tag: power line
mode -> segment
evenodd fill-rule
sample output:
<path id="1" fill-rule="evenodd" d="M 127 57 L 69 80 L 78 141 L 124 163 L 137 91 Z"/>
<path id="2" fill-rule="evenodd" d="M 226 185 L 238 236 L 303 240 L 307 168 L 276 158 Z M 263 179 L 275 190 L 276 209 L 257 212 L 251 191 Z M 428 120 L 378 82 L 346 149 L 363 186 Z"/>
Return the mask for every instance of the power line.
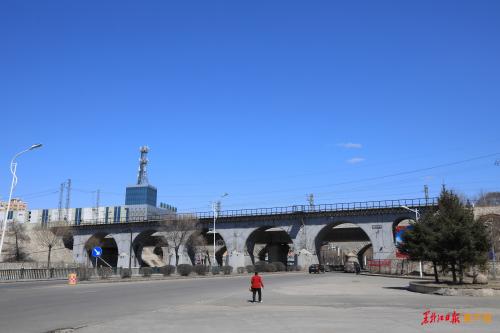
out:
<path id="1" fill-rule="evenodd" d="M 347 181 L 318 186 L 297 188 L 276 191 L 264 192 L 262 193 L 278 193 L 291 191 L 298 190 L 304 190 L 318 188 L 323 188 L 328 187 L 345 185 L 376 180 L 390 178 L 410 174 L 437 169 L 440 168 L 452 166 L 470 162 L 473 161 L 492 157 L 498 155 L 499 153 L 490 154 L 467 159 L 438 165 L 406 171 L 380 176 L 366 178 L 357 180 Z"/>

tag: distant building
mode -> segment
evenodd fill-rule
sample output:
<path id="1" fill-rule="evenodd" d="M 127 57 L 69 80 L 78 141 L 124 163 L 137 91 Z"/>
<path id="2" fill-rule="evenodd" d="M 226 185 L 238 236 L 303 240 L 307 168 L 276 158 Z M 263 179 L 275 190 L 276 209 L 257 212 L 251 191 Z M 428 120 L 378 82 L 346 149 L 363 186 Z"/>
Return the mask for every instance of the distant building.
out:
<path id="1" fill-rule="evenodd" d="M 10 207 L 11 210 L 26 210 L 27 206 L 27 203 L 18 198 L 14 198 L 9 202 L 11 202 Z M 0 210 L 4 210 L 7 209 L 8 201 L 0 201 Z"/>
<path id="2" fill-rule="evenodd" d="M 157 208 L 157 189 L 148 183 L 147 176 L 146 167 L 148 163 L 147 156 L 149 148 L 145 146 L 140 148 L 141 156 L 137 184 L 126 187 L 125 205 L 121 205 L 100 207 L 90 207 L 62 209 L 45 209 L 27 210 L 27 204 L 18 199 L 13 199 L 9 215 L 8 222 L 15 220 L 22 223 L 39 223 L 43 224 L 61 222 L 72 223 L 77 225 L 84 221 L 97 220 L 101 223 L 117 223 L 122 222 L 147 220 L 162 215 L 173 214 L 178 210 L 174 207 L 161 202 Z M 6 203 L 0 205 L 0 217 L 2 222 L 5 215 Z"/>
<path id="3" fill-rule="evenodd" d="M 126 188 L 126 192 L 125 205 L 143 205 L 156 206 L 157 202 L 157 190 L 154 186 L 147 184 L 149 185 L 140 185 L 130 186 Z"/>
<path id="4" fill-rule="evenodd" d="M 26 220 L 27 204 L 19 198 L 11 199 L 11 203 L 8 216 L 7 218 L 7 222 L 11 222 L 14 221 L 22 223 Z M 0 201 L 0 223 L 3 223 L 8 204 L 8 201 Z"/>

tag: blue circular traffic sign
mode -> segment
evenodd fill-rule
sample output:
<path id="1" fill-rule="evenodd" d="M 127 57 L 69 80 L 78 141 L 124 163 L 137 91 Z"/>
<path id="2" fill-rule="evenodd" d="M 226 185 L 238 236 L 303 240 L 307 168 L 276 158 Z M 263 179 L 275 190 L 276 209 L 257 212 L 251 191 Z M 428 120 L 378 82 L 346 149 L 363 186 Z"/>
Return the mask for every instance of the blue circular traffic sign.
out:
<path id="1" fill-rule="evenodd" d="M 92 250 L 92 256 L 95 257 L 100 257 L 102 254 L 102 248 L 100 247 L 94 247 Z"/>

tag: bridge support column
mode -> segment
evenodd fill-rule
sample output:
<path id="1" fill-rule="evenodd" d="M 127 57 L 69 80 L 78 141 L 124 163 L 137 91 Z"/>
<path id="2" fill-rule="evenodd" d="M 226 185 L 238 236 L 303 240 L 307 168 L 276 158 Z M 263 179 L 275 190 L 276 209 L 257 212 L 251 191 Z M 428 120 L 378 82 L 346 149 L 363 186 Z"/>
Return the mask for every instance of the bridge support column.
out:
<path id="1" fill-rule="evenodd" d="M 118 258 L 117 267 L 129 268 L 129 259 L 130 253 L 132 257 L 131 260 L 131 266 L 134 267 L 137 265 L 136 255 L 133 249 L 132 250 L 132 245 L 133 241 L 138 234 L 139 233 L 133 233 L 127 232 L 129 233 L 121 233 L 113 234 L 113 237 L 117 245 L 118 251 Z M 132 242 L 131 240 L 132 237 Z"/>
<path id="2" fill-rule="evenodd" d="M 319 262 L 318 256 L 316 252 L 316 246 L 315 244 L 317 236 L 324 227 L 324 225 L 308 225 L 306 224 L 301 227 L 296 236 L 293 240 L 295 247 L 296 264 L 302 267 L 302 269 L 307 269 L 308 266 L 312 264 L 318 264 Z"/>
<path id="3" fill-rule="evenodd" d="M 87 242 L 92 236 L 93 235 L 79 235 L 75 234 L 73 237 L 73 258 L 75 262 L 76 263 L 82 265 L 87 265 L 89 259 L 87 251 L 85 249 L 85 245 Z"/>
<path id="4" fill-rule="evenodd" d="M 248 255 L 245 255 L 245 244 L 247 239 L 253 230 L 254 229 L 242 228 L 235 228 L 233 229 L 218 229 L 218 233 L 220 234 L 224 241 L 226 246 L 228 257 L 228 264 L 233 267 L 234 270 L 239 267 L 244 267 L 247 260 L 251 261 Z"/>
<path id="5" fill-rule="evenodd" d="M 395 258 L 395 248 L 392 229 L 393 221 L 388 221 L 386 222 L 378 222 L 362 224 L 358 224 L 368 236 L 372 244 L 373 250 L 373 259 L 390 259 Z"/>

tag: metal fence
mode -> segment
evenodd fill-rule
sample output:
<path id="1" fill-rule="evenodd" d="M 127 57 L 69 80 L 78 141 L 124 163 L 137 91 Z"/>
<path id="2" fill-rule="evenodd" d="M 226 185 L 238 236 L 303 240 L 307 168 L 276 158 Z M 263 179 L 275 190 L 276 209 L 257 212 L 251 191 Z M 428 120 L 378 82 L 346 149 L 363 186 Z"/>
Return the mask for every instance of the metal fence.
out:
<path id="1" fill-rule="evenodd" d="M 49 269 L 43 268 L 0 269 L 0 281 L 19 281 L 36 280 L 59 279 L 67 279 L 70 273 L 77 273 L 78 280 L 101 279 L 106 279 L 114 277 L 120 277 L 126 268 L 118 267 L 91 268 L 79 267 L 74 267 L 72 268 L 53 268 Z M 143 275 L 143 270 L 139 267 L 131 267 L 131 276 L 138 276 Z M 160 267 L 151 267 L 151 274 L 160 274 Z"/>
<path id="2" fill-rule="evenodd" d="M 381 274 L 400 275 L 419 275 L 419 262 L 411 261 L 407 259 L 373 259 L 367 261 L 366 269 L 371 273 Z"/>
<path id="3" fill-rule="evenodd" d="M 22 268 L 20 269 L 12 269 L 0 270 L 0 280 L 16 280 L 14 281 L 23 280 L 50 279 L 58 279 L 67 278 L 69 273 L 75 273 L 78 269 L 66 268 L 37 269 L 28 269 Z"/>

